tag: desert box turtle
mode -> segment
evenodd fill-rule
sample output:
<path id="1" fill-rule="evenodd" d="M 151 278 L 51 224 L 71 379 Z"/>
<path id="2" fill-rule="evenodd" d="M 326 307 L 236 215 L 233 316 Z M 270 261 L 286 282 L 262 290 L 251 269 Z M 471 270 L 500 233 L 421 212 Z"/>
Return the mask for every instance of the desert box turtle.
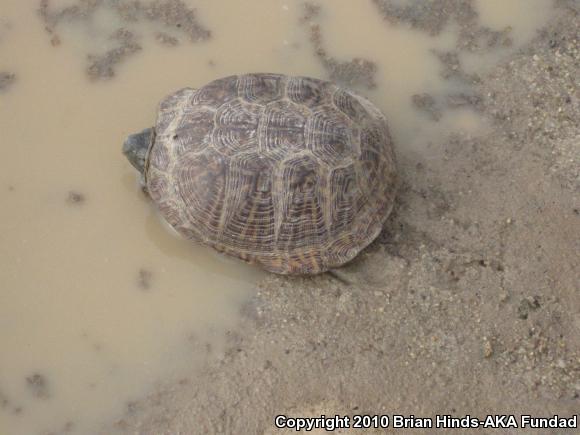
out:
<path id="1" fill-rule="evenodd" d="M 368 100 L 333 83 L 312 78 L 257 73 L 220 78 L 198 89 L 183 88 L 161 100 L 155 126 L 128 137 L 123 146 L 123 153 L 141 173 L 145 189 L 156 204 L 165 220 L 182 235 L 231 256 L 260 265 L 268 271 L 284 274 L 317 274 L 345 264 L 376 238 L 392 208 L 397 184 L 394 151 L 385 116 Z"/>

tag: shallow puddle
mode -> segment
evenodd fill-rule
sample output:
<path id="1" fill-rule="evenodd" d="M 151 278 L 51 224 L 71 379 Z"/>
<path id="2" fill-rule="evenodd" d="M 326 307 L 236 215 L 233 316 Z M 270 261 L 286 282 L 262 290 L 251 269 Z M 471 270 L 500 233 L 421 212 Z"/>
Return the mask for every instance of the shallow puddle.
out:
<path id="1" fill-rule="evenodd" d="M 550 0 L 465 1 L 466 10 L 438 22 L 416 11 L 426 2 L 377 0 L 362 1 L 330 0 L 308 3 L 277 0 L 227 1 L 212 0 L 117 2 L 111 0 L 30 2 L 3 0 L 0 9 L 0 128 L 2 152 L 0 172 L 0 434 L 96 433 L 103 423 L 115 420 L 161 379 L 184 376 L 207 355 L 219 353 L 225 329 L 234 327 L 240 305 L 250 296 L 262 272 L 185 242 L 167 230 L 138 186 L 137 175 L 119 151 L 125 136 L 152 125 L 158 100 L 179 87 L 197 87 L 214 78 L 239 72 L 271 71 L 333 79 L 354 87 L 374 101 L 388 116 L 400 155 L 420 153 L 452 131 L 484 132 L 486 123 L 477 115 L 479 98 L 474 88 L 480 73 L 530 38 L 551 13 Z M 473 31 L 469 46 L 458 46 L 458 34 Z"/>

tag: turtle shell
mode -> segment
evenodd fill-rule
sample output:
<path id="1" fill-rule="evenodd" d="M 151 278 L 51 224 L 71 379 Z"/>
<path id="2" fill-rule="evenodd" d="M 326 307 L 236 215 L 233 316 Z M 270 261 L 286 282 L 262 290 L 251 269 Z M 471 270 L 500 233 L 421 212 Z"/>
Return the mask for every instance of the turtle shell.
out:
<path id="1" fill-rule="evenodd" d="M 199 89 L 182 89 L 166 97 L 160 104 L 155 128 L 156 136 L 149 150 L 145 170 L 146 188 L 165 219 L 183 236 L 210 246 L 221 252 L 261 266 L 272 272 L 286 274 L 314 274 L 338 267 L 351 260 L 378 235 L 393 205 L 396 185 L 395 157 L 386 119 L 372 103 L 351 91 L 329 82 L 306 77 L 294 77 L 276 74 L 245 74 L 218 79 Z"/>

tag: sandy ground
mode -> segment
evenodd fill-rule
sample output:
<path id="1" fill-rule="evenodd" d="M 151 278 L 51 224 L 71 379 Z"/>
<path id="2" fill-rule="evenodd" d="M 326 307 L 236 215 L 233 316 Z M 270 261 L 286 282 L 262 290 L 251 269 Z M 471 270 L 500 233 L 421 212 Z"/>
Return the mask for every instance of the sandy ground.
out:
<path id="1" fill-rule="evenodd" d="M 490 414 L 572 415 L 580 410 L 580 92 L 579 6 L 575 1 L 561 1 L 558 16 L 529 45 L 479 80 L 477 107 L 493 128 L 482 137 L 451 135 L 427 157 L 399 148 L 399 165 L 403 181 L 396 208 L 378 240 L 344 271 L 353 283 L 347 285 L 325 275 L 307 279 L 270 276 L 244 310 L 243 322 L 229 334 L 227 353 L 213 357 L 201 374 L 163 387 L 143 401 L 132 404 L 125 417 L 106 432 L 150 434 L 274 433 L 274 415 L 400 414 L 430 417 L 439 414 L 483 416 Z M 552 433 L 527 429 L 520 433 Z"/>

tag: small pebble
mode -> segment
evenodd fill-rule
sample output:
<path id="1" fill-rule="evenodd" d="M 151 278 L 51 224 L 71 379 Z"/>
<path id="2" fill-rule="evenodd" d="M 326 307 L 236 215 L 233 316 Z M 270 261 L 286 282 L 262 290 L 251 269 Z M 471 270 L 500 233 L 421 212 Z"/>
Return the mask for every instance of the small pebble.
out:
<path id="1" fill-rule="evenodd" d="M 81 193 L 76 191 L 69 191 L 66 201 L 67 203 L 72 204 L 79 204 L 84 203 L 85 199 L 85 195 Z"/>
<path id="2" fill-rule="evenodd" d="M 486 358 L 490 358 L 493 354 L 493 347 L 491 343 L 488 339 L 484 338 L 483 351 L 484 349 L 484 357 Z"/>
<path id="3" fill-rule="evenodd" d="M 141 290 L 149 290 L 151 286 L 152 272 L 146 269 L 142 268 L 141 268 L 138 273 L 138 285 Z"/>
<path id="4" fill-rule="evenodd" d="M 16 75 L 14 73 L 4 72 L 0 72 L 0 90 L 6 89 L 13 84 L 16 79 Z"/>

